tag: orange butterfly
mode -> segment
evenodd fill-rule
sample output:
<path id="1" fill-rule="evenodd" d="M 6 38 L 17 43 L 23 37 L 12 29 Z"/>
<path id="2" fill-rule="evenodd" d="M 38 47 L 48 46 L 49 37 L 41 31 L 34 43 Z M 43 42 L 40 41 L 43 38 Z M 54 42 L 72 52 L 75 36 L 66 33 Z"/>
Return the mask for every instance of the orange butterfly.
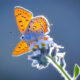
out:
<path id="1" fill-rule="evenodd" d="M 29 49 L 30 45 L 36 41 L 40 40 L 38 39 L 42 39 L 46 40 L 47 38 L 45 36 L 46 32 L 47 34 L 49 30 L 49 24 L 47 20 L 44 16 L 39 16 L 33 17 L 32 11 L 31 13 L 29 10 L 22 8 L 24 7 L 16 6 L 14 10 L 14 13 L 16 20 L 19 30 L 23 36 L 22 35 L 22 40 L 20 41 L 16 47 L 13 52 L 13 55 L 16 56 L 21 55 L 27 52 L 28 52 L 32 51 Z"/>

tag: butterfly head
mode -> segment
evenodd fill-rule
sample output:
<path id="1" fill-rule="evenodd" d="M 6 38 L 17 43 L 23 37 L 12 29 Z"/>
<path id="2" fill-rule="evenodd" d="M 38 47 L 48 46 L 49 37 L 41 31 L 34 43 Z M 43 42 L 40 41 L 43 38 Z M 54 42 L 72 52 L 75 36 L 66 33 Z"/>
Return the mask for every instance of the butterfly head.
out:
<path id="1" fill-rule="evenodd" d="M 24 36 L 26 35 L 22 35 L 20 39 L 23 40 L 27 40 L 28 42 L 31 38 L 31 36 L 30 35 Z"/>

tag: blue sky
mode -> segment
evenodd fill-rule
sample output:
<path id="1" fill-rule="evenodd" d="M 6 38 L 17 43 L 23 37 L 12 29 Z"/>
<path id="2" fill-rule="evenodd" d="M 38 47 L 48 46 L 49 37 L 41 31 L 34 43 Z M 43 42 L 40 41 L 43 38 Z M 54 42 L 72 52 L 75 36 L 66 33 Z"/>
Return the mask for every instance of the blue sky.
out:
<path id="1" fill-rule="evenodd" d="M 27 56 L 26 54 L 19 57 L 12 57 L 12 52 L 17 43 L 21 40 L 19 38 L 21 35 L 17 27 L 16 21 L 14 17 L 14 7 L 17 6 L 21 6 L 32 11 L 34 16 L 42 15 L 46 16 L 49 21 L 50 24 L 52 24 L 54 25 L 50 27 L 51 30 L 49 35 L 54 39 L 54 41 L 60 45 L 65 46 L 64 51 L 66 51 L 65 61 L 66 61 L 67 66 L 66 68 L 68 72 L 72 75 L 74 67 L 75 62 L 76 63 L 80 65 L 80 30 L 80 1 L 78 0 L 0 0 L 0 35 L 0 80 L 57 80 L 63 80 L 63 79 L 59 73 L 58 74 L 57 70 L 50 65 L 48 68 L 41 70 L 40 71 L 35 68 L 32 68 L 31 65 L 31 61 L 29 61 L 27 60 Z"/>

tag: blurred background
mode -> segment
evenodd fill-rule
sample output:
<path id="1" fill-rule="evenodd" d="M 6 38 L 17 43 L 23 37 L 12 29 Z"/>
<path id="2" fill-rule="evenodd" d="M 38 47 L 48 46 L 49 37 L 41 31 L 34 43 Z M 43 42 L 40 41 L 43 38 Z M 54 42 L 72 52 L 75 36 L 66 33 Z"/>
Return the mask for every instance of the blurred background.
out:
<path id="1" fill-rule="evenodd" d="M 42 15 L 46 16 L 49 21 L 50 24 L 52 24 L 54 25 L 50 27 L 51 30 L 49 34 L 54 40 L 56 43 L 65 47 L 64 50 L 66 53 L 65 59 L 66 63 L 67 64 L 66 69 L 70 74 L 71 76 L 73 75 L 73 71 L 75 63 L 77 63 L 80 67 L 80 0 L 0 0 L 0 80 L 64 80 L 64 79 L 56 69 L 51 66 L 53 65 L 49 65 L 49 67 L 45 69 L 39 70 L 31 66 L 31 61 L 28 61 L 27 58 L 27 54 L 23 55 L 19 57 L 14 57 L 13 58 L 12 53 L 15 47 L 20 40 L 20 37 L 21 35 L 17 27 L 16 21 L 14 15 L 14 7 L 17 6 L 21 6 L 33 12 L 34 16 Z M 79 78 L 76 80 L 80 80 L 80 76 Z"/>

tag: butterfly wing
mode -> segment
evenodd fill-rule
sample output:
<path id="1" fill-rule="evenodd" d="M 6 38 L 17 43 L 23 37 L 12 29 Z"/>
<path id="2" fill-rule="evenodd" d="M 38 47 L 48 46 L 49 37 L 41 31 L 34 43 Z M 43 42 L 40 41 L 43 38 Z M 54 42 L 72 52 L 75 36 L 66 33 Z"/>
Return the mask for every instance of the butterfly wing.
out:
<path id="1" fill-rule="evenodd" d="M 22 34 L 24 34 L 26 30 L 27 29 L 29 24 L 32 19 L 33 16 L 31 12 L 30 11 L 18 6 L 16 8 L 15 6 L 14 12 L 14 16 L 15 14 L 17 24 L 19 29 Z"/>
<path id="2" fill-rule="evenodd" d="M 48 32 L 49 23 L 48 23 L 47 19 L 43 16 L 36 16 L 38 17 L 34 17 L 30 23 L 29 27 L 29 31 L 34 32 L 44 32 L 44 33 Z"/>
<path id="3" fill-rule="evenodd" d="M 18 56 L 24 54 L 25 52 L 29 52 L 31 50 L 27 48 L 29 48 L 29 45 L 25 42 L 27 41 L 20 41 L 17 45 L 15 49 L 14 50 L 12 55 L 14 56 Z"/>

